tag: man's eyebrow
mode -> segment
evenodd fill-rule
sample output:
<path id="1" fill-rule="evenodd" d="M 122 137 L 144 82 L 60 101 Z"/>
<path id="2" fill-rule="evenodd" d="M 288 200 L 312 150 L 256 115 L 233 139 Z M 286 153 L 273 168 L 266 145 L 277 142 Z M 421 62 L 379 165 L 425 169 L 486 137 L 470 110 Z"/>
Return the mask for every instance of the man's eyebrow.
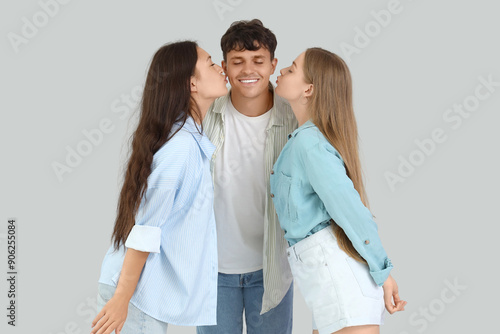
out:
<path id="1" fill-rule="evenodd" d="M 240 60 L 245 58 L 241 56 L 234 56 L 230 58 L 231 60 L 236 59 Z M 257 55 L 250 57 L 253 59 L 258 58 L 261 59 L 259 58 L 264 58 L 267 56 L 261 55 Z"/>

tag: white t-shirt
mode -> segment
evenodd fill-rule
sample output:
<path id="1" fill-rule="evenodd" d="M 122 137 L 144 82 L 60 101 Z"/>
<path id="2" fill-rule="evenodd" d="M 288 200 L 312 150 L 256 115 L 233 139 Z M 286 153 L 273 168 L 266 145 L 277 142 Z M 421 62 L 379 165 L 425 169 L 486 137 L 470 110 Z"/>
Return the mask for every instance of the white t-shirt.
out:
<path id="1" fill-rule="evenodd" d="M 230 274 L 240 274 L 259 270 L 263 268 L 263 248 L 266 190 L 266 183 L 264 151 L 267 133 L 266 129 L 270 119 L 271 111 L 256 117 L 247 117 L 236 110 L 229 99 L 225 115 L 225 124 L 224 143 L 215 158 L 214 206 L 217 229 L 219 272 Z"/>

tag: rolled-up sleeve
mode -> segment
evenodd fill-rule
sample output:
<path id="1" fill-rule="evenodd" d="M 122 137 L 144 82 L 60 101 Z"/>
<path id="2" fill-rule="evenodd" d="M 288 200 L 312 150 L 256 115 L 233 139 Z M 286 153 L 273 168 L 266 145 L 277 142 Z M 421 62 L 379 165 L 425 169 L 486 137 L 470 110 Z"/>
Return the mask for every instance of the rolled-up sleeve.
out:
<path id="1" fill-rule="evenodd" d="M 176 189 L 162 188 L 149 188 L 146 192 L 146 200 L 143 200 L 136 216 L 136 221 L 126 241 L 125 246 L 139 251 L 156 253 L 160 253 L 161 233 L 161 227 L 165 222 L 173 206 Z"/>
<path id="2" fill-rule="evenodd" d="M 307 177 L 312 187 L 323 203 L 328 213 L 338 226 L 342 228 L 360 255 L 366 260 L 375 283 L 380 286 L 384 283 L 393 267 L 383 247 L 377 231 L 377 225 L 373 220 L 371 212 L 365 207 L 351 180 L 347 175 L 345 167 L 339 153 L 329 144 L 321 142 L 303 150 L 303 161 Z"/>

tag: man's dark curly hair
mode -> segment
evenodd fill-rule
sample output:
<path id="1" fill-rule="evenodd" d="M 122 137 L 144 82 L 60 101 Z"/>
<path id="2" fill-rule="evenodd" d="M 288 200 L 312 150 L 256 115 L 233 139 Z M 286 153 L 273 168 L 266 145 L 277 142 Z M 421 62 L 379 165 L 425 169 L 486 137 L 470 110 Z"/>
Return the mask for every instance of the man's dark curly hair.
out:
<path id="1" fill-rule="evenodd" d="M 273 32 L 264 26 L 261 21 L 257 19 L 254 19 L 250 21 L 234 21 L 221 39 L 221 46 L 224 61 L 227 61 L 227 53 L 234 50 L 237 51 L 245 51 L 243 50 L 255 51 L 264 48 L 270 52 L 271 60 L 274 59 L 274 54 L 277 44 L 276 37 Z"/>

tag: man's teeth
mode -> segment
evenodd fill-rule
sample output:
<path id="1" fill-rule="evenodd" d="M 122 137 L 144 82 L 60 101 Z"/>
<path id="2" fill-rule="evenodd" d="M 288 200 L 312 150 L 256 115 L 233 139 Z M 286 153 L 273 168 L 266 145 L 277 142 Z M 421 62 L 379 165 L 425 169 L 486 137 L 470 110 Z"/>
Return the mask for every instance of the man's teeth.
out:
<path id="1" fill-rule="evenodd" d="M 257 79 L 254 79 L 250 80 L 239 80 L 243 83 L 253 83 L 258 81 Z"/>

